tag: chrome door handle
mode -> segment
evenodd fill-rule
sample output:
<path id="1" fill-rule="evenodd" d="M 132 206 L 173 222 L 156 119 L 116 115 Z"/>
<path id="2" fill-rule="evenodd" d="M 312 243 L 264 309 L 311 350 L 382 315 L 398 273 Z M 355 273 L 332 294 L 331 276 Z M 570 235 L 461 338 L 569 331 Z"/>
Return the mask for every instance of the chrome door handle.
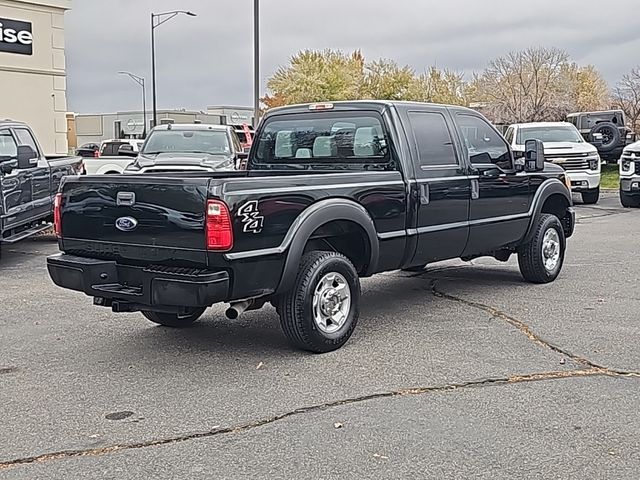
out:
<path id="1" fill-rule="evenodd" d="M 472 179 L 471 182 L 471 200 L 475 200 L 479 199 L 479 183 L 477 179 Z"/>

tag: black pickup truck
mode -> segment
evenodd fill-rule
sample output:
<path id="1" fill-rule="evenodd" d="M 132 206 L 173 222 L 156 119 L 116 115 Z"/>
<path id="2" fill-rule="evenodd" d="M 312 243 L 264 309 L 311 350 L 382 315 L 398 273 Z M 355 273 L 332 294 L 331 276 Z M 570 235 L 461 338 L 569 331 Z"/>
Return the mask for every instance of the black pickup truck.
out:
<path id="1" fill-rule="evenodd" d="M 47 157 L 43 155 L 42 150 L 30 128 L 24 123 L 9 121 L 0 121 L 0 247 L 4 244 L 11 244 L 51 227 L 53 218 L 53 203 L 62 178 L 66 175 L 75 175 L 81 172 L 83 166 L 82 157 Z"/>
<path id="2" fill-rule="evenodd" d="M 221 302 L 231 303 L 226 315 L 231 318 L 269 302 L 277 308 L 285 335 L 299 348 L 322 353 L 341 347 L 353 333 L 359 314 L 360 278 L 395 269 L 413 269 L 445 259 L 490 256 L 502 261 L 517 253 L 522 277 L 533 283 L 553 282 L 562 268 L 567 238 L 573 234 L 575 219 L 568 182 L 561 167 L 545 162 L 542 142 L 528 140 L 524 158 L 515 159 L 503 137 L 477 112 L 463 108 L 429 104 L 368 101 L 294 106 L 272 110 L 262 119 L 244 171 L 156 176 L 89 176 L 64 179 L 57 204 L 56 225 L 61 253 L 48 258 L 49 275 L 57 285 L 93 296 L 95 305 L 110 307 L 115 312 L 141 311 L 150 321 L 178 328 L 196 321 L 208 306 Z"/>

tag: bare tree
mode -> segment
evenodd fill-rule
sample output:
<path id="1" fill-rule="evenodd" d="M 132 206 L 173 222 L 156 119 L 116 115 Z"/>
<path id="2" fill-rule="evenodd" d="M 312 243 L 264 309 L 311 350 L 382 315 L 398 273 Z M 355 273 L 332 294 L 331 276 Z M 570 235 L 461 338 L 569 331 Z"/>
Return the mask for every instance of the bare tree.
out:
<path id="1" fill-rule="evenodd" d="M 522 51 L 512 52 L 503 57 L 492 60 L 482 74 L 474 78 L 473 86 L 478 100 L 486 104 L 489 115 L 497 122 L 518 122 L 541 121 L 561 118 L 573 108 L 572 80 L 568 74 L 572 67 L 567 52 L 554 48 L 529 48 Z"/>
<path id="2" fill-rule="evenodd" d="M 630 126 L 636 133 L 640 133 L 640 65 L 623 76 L 620 82 L 618 82 L 613 91 L 613 101 L 615 106 L 623 110 Z"/>

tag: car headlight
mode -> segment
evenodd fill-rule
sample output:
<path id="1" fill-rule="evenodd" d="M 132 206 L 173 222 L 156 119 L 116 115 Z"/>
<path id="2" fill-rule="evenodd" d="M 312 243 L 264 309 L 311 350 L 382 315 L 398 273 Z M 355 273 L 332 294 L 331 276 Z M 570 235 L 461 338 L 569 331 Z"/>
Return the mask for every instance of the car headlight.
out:
<path id="1" fill-rule="evenodd" d="M 625 159 L 622 159 L 621 162 L 621 167 L 623 171 L 630 171 L 632 167 L 633 163 L 633 161 Z"/>
<path id="2" fill-rule="evenodd" d="M 589 157 L 587 158 L 589 165 L 589 169 L 592 170 L 598 170 L 600 166 L 600 161 L 601 163 L 600 157 L 596 155 L 596 156 Z"/>

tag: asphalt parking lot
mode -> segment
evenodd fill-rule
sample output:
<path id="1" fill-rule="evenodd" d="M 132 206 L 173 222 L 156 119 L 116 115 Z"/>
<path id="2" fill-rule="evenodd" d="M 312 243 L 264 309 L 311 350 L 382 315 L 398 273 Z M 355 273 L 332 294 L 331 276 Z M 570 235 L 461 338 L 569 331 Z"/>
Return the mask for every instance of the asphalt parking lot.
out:
<path id="1" fill-rule="evenodd" d="M 0 479 L 117 478 L 489 478 L 637 478 L 640 467 L 640 311 L 638 239 L 640 235 L 640 212 L 621 209 L 616 194 L 607 194 L 596 207 L 577 206 L 579 219 L 561 277 L 552 285 L 536 286 L 523 283 L 514 260 L 506 264 L 483 259 L 467 264 L 458 261 L 431 267 L 421 274 L 389 273 L 364 281 L 360 324 L 343 350 L 320 356 L 302 353 L 288 346 L 272 308 L 246 314 L 236 321 L 225 320 L 222 307 L 210 310 L 194 328 L 178 331 L 157 327 L 136 314 L 117 314 L 92 305 L 90 298 L 54 287 L 46 272 L 44 258 L 58 249 L 50 238 L 40 238 L 5 249 L 1 260 L 0 319 Z"/>

